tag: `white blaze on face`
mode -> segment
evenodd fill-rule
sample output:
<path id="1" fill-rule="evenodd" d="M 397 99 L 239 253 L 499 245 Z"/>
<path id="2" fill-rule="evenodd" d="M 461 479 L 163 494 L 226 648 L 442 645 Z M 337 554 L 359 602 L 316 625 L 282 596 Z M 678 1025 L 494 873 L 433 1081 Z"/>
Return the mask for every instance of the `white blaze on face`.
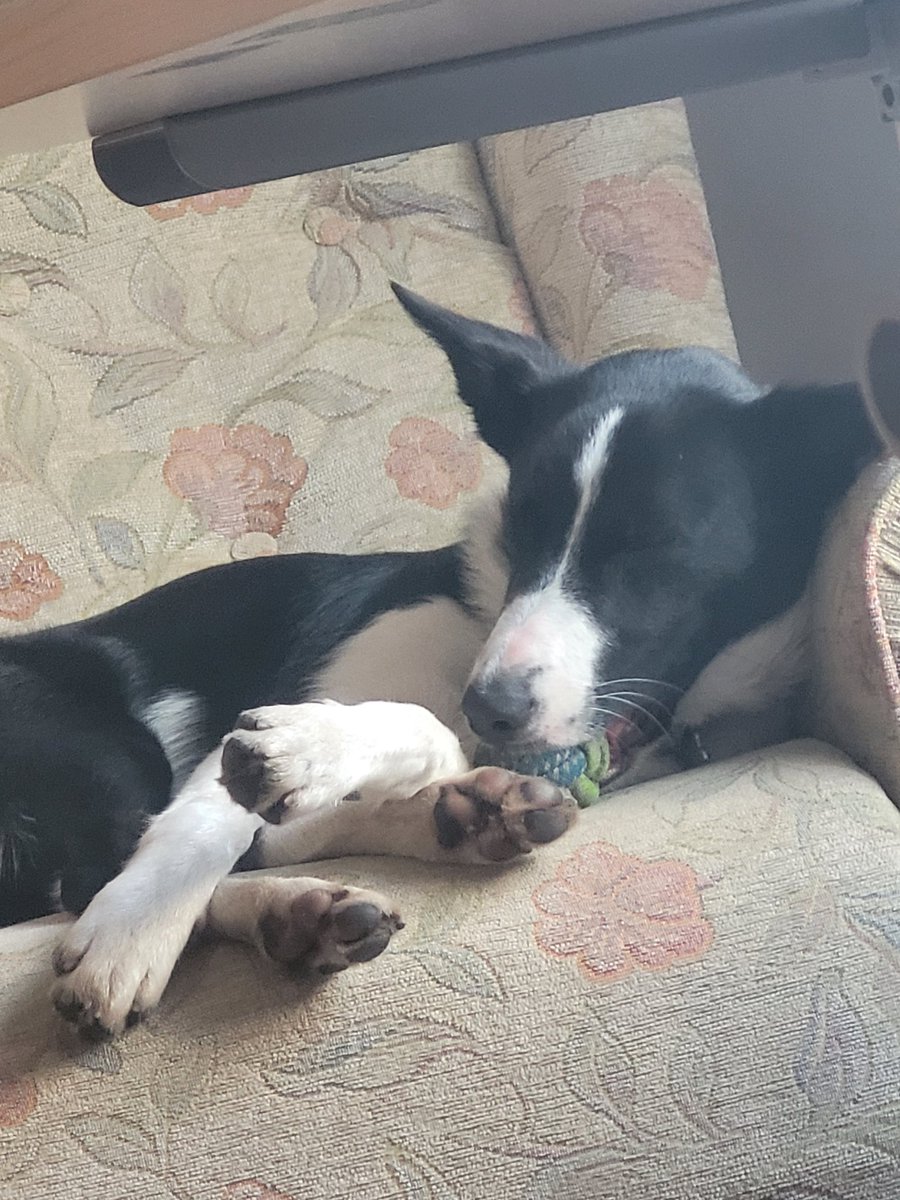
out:
<path id="1" fill-rule="evenodd" d="M 553 744 L 572 744 L 589 732 L 591 703 L 598 659 L 610 640 L 588 609 L 566 588 L 566 576 L 608 459 L 614 433 L 622 418 L 623 410 L 616 408 L 599 420 L 576 462 L 574 471 L 578 492 L 577 508 L 558 562 L 541 587 L 513 599 L 503 611 L 480 654 L 470 680 L 478 686 L 504 674 L 528 677 L 535 706 L 533 720 L 527 732 L 528 739 Z"/>

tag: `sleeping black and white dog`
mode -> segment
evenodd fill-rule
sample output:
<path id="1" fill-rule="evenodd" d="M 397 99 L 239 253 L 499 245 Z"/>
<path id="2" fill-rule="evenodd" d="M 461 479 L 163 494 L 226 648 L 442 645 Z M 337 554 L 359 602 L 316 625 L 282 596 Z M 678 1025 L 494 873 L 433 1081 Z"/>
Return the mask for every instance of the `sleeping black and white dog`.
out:
<path id="1" fill-rule="evenodd" d="M 508 484 L 478 505 L 464 541 L 437 551 L 354 556 L 304 554 L 238 563 L 189 575 L 101 616 L 74 625 L 0 641 L 0 916 L 6 923 L 62 908 L 81 914 L 57 947 L 55 1001 L 62 1014 L 86 1028 L 116 1033 L 157 1003 L 190 934 L 198 927 L 255 944 L 272 958 L 327 973 L 377 956 L 401 923 L 387 899 L 321 879 L 230 874 L 235 866 L 279 866 L 350 854 L 380 854 L 469 863 L 509 860 L 563 834 L 574 818 L 573 804 L 553 785 L 495 768 L 469 769 L 476 742 L 520 748 L 579 744 L 612 717 L 629 717 L 666 731 L 619 777 L 620 784 L 664 774 L 705 756 L 719 757 L 784 736 L 806 669 L 806 589 L 828 516 L 881 445 L 857 387 L 760 390 L 723 356 L 697 349 L 626 353 L 583 368 L 566 363 L 543 343 L 452 314 L 398 288 L 402 305 L 445 352 L 482 437 L 508 463 Z M 900 327 L 886 325 L 873 341 L 871 376 L 894 404 L 900 387 Z"/>

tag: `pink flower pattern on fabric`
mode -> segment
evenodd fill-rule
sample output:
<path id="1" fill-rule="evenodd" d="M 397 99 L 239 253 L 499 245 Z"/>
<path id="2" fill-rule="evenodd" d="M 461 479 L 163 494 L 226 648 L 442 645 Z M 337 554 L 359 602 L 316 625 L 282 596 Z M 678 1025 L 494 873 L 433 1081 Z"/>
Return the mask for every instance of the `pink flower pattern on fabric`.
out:
<path id="1" fill-rule="evenodd" d="M 585 845 L 558 866 L 555 878 L 539 886 L 532 896 L 540 915 L 534 928 L 539 947 L 553 957 L 573 957 L 584 974 L 596 980 L 610 981 L 622 978 L 636 969 L 661 970 L 681 962 L 693 961 L 703 955 L 713 942 L 713 928 L 703 915 L 700 883 L 691 866 L 672 860 L 649 862 L 627 854 L 601 841 Z"/>

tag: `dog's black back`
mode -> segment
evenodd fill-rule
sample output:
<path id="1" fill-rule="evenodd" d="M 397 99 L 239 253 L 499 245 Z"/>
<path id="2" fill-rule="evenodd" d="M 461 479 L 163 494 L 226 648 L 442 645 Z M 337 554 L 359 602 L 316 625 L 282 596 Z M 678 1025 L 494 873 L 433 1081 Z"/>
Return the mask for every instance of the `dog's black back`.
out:
<path id="1" fill-rule="evenodd" d="M 6 923 L 49 912 L 57 886 L 63 908 L 80 912 L 100 887 L 117 872 L 134 847 L 148 817 L 169 803 L 173 787 L 231 727 L 242 710 L 260 704 L 297 702 L 305 697 L 312 680 L 342 641 L 382 613 L 440 594 L 462 599 L 457 548 L 435 552 L 357 556 L 289 555 L 216 567 L 186 576 L 95 618 L 60 629 L 0 640 L 0 918 Z"/>

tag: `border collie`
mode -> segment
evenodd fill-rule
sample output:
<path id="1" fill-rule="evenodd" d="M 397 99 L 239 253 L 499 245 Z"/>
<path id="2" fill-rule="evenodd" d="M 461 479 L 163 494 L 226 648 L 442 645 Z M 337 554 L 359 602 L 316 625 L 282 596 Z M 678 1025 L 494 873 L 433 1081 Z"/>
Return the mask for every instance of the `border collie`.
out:
<path id="1" fill-rule="evenodd" d="M 55 1003 L 62 1014 L 87 1030 L 116 1033 L 156 1004 L 192 931 L 199 927 L 252 943 L 273 959 L 327 974 L 378 955 L 401 923 L 389 902 L 376 894 L 317 879 L 232 875 L 233 867 L 295 864 L 348 854 L 402 855 L 440 861 L 497 863 L 561 836 L 574 819 L 573 803 L 551 784 L 492 767 L 469 770 L 477 743 L 518 748 L 575 745 L 613 718 L 648 723 L 664 733 L 622 773 L 620 785 L 763 744 L 785 734 L 805 672 L 805 591 L 829 515 L 881 444 L 857 387 L 761 390 L 727 359 L 704 349 L 629 352 L 584 367 L 569 364 L 542 342 L 457 316 L 397 287 L 398 298 L 422 329 L 444 349 L 482 438 L 507 462 L 508 482 L 476 508 L 467 539 L 437 551 L 351 556 L 303 553 L 198 571 L 91 620 L 0 641 L 0 918 L 7 923 L 62 908 L 80 914 L 55 952 Z M 900 326 L 884 325 L 870 349 L 870 380 L 887 412 L 900 396 Z"/>

